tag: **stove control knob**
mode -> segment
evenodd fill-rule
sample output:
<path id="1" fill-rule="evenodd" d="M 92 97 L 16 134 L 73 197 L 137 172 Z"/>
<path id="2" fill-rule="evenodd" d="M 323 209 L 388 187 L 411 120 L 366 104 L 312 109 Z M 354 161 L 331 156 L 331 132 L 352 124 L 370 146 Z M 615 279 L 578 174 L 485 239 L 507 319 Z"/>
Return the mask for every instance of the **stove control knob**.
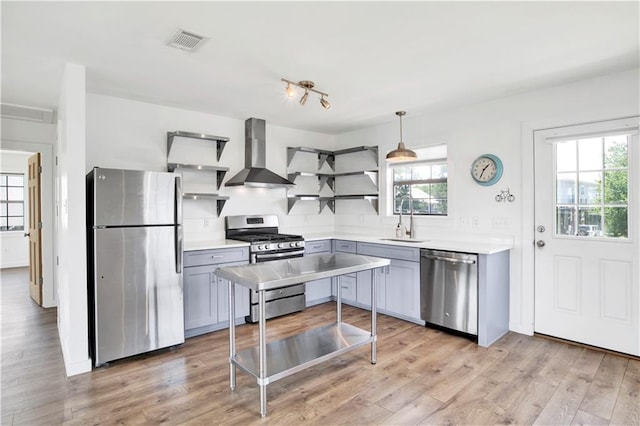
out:
<path id="1" fill-rule="evenodd" d="M 299 247 L 303 246 L 302 245 L 302 242 L 296 242 L 296 246 Z"/>
<path id="2" fill-rule="evenodd" d="M 296 243 L 292 242 L 288 245 L 291 247 L 295 247 L 296 245 Z"/>
<path id="3" fill-rule="evenodd" d="M 282 243 L 278 243 L 277 246 L 279 248 L 283 248 L 284 246 L 284 244 Z"/>
<path id="4" fill-rule="evenodd" d="M 263 246 L 262 245 L 258 245 L 257 248 L 258 250 L 262 250 L 263 248 Z"/>

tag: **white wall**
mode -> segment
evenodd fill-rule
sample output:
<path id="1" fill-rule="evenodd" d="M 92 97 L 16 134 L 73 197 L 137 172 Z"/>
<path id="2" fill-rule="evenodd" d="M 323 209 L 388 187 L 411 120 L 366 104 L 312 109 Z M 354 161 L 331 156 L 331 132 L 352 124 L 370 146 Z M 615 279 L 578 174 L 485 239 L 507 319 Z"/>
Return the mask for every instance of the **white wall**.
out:
<path id="1" fill-rule="evenodd" d="M 533 246 L 527 242 L 533 242 L 533 147 L 532 130 L 621 117 L 639 114 L 639 69 L 633 70 L 457 109 L 428 115 L 412 116 L 410 110 L 403 121 L 404 142 L 410 149 L 444 142 L 448 143 L 449 171 L 449 216 L 445 218 L 418 218 L 417 223 L 418 238 L 436 237 L 511 240 L 515 244 L 511 254 L 511 288 L 510 329 L 526 333 L 533 333 Z M 386 182 L 384 158 L 387 152 L 396 147 L 399 139 L 399 122 L 395 122 L 341 135 L 336 138 L 336 147 L 360 145 L 380 145 L 381 181 Z M 337 229 L 392 235 L 398 217 L 387 216 L 389 191 L 383 184 L 381 190 L 381 215 L 340 214 L 336 219 Z M 474 158 L 485 153 L 497 154 L 505 164 L 503 178 L 495 186 L 483 187 L 475 184 L 470 177 L 470 165 Z M 514 203 L 498 203 L 493 200 L 501 189 L 509 188 L 516 198 Z"/>
<path id="2" fill-rule="evenodd" d="M 85 127 L 85 67 L 67 63 L 63 77 L 58 108 L 58 141 L 56 148 L 58 163 L 56 177 L 58 217 L 57 224 L 59 265 L 58 270 L 58 328 L 67 375 L 69 376 L 92 370 L 88 350 L 87 285 L 86 250 L 85 161 L 86 132 Z"/>
<path id="3" fill-rule="evenodd" d="M 29 210 L 28 189 L 28 158 L 34 154 L 14 151 L 0 151 L 0 171 L 4 173 L 18 173 L 24 175 L 24 199 L 25 231 L 18 231 L 4 232 L 0 233 L 0 244 L 1 248 L 0 261 L 0 268 L 22 267 L 29 266 L 29 239 L 23 235 L 28 231 L 28 214 Z"/>
<path id="4" fill-rule="evenodd" d="M 55 188 L 54 181 L 54 161 L 53 148 L 56 138 L 56 125 L 49 123 L 41 123 L 14 119 L 2 118 L 1 141 L 2 151 L 17 151 L 40 152 L 42 169 L 41 180 L 41 197 L 42 221 L 43 225 L 41 237 L 42 250 L 43 304 L 46 308 L 56 306 L 57 302 L 56 276 L 54 272 L 55 244 L 54 214 L 55 210 L 54 197 Z"/>
<path id="5" fill-rule="evenodd" d="M 195 164 L 217 165 L 230 168 L 224 179 L 228 180 L 244 167 L 244 120 L 235 119 L 180 109 L 94 94 L 87 94 L 87 140 L 86 167 L 87 171 L 96 166 L 102 167 L 167 171 L 167 132 L 176 130 L 230 137 L 219 163 L 216 161 L 214 143 L 187 139 L 174 143 L 171 154 L 171 161 Z M 220 216 L 216 216 L 216 207 L 214 201 L 198 200 L 186 200 L 184 204 L 184 219 L 185 239 L 193 241 L 224 238 L 224 216 L 242 214 L 278 214 L 283 232 L 333 231 L 334 216 L 327 212 L 317 216 L 317 203 L 298 206 L 287 216 L 286 189 L 263 189 L 239 187 L 222 187 L 216 191 L 213 173 L 186 172 L 185 177 L 185 191 L 213 192 L 229 197 Z M 276 126 L 266 122 L 266 167 L 282 176 L 286 176 L 286 146 L 307 146 L 329 149 L 333 147 L 333 137 L 327 135 Z"/>

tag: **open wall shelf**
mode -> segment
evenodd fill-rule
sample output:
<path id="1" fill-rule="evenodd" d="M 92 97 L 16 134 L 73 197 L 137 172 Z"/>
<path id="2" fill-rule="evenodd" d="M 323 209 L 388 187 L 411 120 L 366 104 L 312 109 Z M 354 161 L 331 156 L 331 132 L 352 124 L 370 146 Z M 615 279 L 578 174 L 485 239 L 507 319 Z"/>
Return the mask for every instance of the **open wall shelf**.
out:
<path id="1" fill-rule="evenodd" d="M 336 178 L 347 176 L 366 176 L 378 190 L 378 146 L 360 146 L 357 147 L 333 151 L 303 147 L 287 147 L 287 166 L 290 167 L 292 161 L 297 153 L 317 154 L 317 172 L 293 171 L 288 172 L 288 179 L 294 182 L 299 177 L 317 177 L 318 183 L 318 194 L 297 194 L 288 196 L 288 213 L 293 207 L 298 201 L 319 201 L 319 214 L 327 206 L 335 214 L 335 200 L 353 200 L 360 199 L 369 201 L 373 209 L 378 213 L 378 193 L 369 193 L 345 195 L 321 196 L 319 192 L 327 185 L 335 195 L 336 187 Z M 350 154 L 359 152 L 371 153 L 371 162 L 375 165 L 375 169 L 360 170 L 347 172 L 335 173 L 335 167 L 336 157 L 345 154 Z M 323 173 L 319 171 L 327 163 L 334 173 Z"/>
<path id="2" fill-rule="evenodd" d="M 217 189 L 220 189 L 223 179 L 229 169 L 225 167 L 212 166 L 200 165 L 189 164 L 173 163 L 168 163 L 168 171 L 171 172 L 182 169 L 198 171 L 209 172 L 216 172 L 216 183 Z"/>
<path id="3" fill-rule="evenodd" d="M 224 150 L 226 144 L 229 140 L 229 137 L 224 137 L 191 132 L 181 131 L 176 131 L 172 132 L 167 132 L 167 157 L 169 157 L 174 141 L 174 137 L 182 137 L 210 141 L 213 143 L 216 143 L 216 151 L 217 161 L 219 161 Z"/>
<path id="4" fill-rule="evenodd" d="M 215 143 L 216 149 L 216 161 L 219 161 L 229 138 L 225 137 L 182 131 L 175 131 L 173 132 L 167 132 L 167 158 L 169 158 L 173 147 L 177 137 L 201 140 L 206 142 Z M 224 167 L 198 164 L 196 163 L 182 163 L 168 162 L 167 167 L 169 172 L 181 171 L 181 169 L 185 170 L 216 173 L 216 190 L 220 189 L 223 179 L 230 168 Z M 219 217 L 224 206 L 229 197 L 211 193 L 183 193 L 183 199 L 194 200 L 208 200 L 216 202 L 216 214 Z"/>

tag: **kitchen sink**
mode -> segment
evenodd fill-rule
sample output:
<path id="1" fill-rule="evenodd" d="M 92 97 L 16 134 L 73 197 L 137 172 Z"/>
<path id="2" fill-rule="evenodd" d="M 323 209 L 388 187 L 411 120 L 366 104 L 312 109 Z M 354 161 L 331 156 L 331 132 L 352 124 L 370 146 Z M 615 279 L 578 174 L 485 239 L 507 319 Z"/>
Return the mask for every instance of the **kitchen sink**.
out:
<path id="1" fill-rule="evenodd" d="M 401 242 L 412 243 L 423 243 L 429 241 L 427 240 L 414 240 L 410 239 L 394 238 L 383 238 L 380 240 L 387 241 Z"/>

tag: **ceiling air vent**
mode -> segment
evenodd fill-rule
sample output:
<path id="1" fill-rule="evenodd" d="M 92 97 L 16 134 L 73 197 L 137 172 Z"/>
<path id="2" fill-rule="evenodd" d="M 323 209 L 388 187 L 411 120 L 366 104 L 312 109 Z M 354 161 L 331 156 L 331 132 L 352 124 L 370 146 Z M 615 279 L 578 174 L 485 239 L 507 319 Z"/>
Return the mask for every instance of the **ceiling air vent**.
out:
<path id="1" fill-rule="evenodd" d="M 171 46 L 183 50 L 189 51 L 193 51 L 203 43 L 208 37 L 203 36 L 181 29 L 180 29 L 167 44 Z"/>
<path id="2" fill-rule="evenodd" d="M 6 118 L 22 120 L 45 123 L 53 123 L 54 117 L 54 110 L 12 104 L 2 103 L 0 107 L 2 117 Z"/>

